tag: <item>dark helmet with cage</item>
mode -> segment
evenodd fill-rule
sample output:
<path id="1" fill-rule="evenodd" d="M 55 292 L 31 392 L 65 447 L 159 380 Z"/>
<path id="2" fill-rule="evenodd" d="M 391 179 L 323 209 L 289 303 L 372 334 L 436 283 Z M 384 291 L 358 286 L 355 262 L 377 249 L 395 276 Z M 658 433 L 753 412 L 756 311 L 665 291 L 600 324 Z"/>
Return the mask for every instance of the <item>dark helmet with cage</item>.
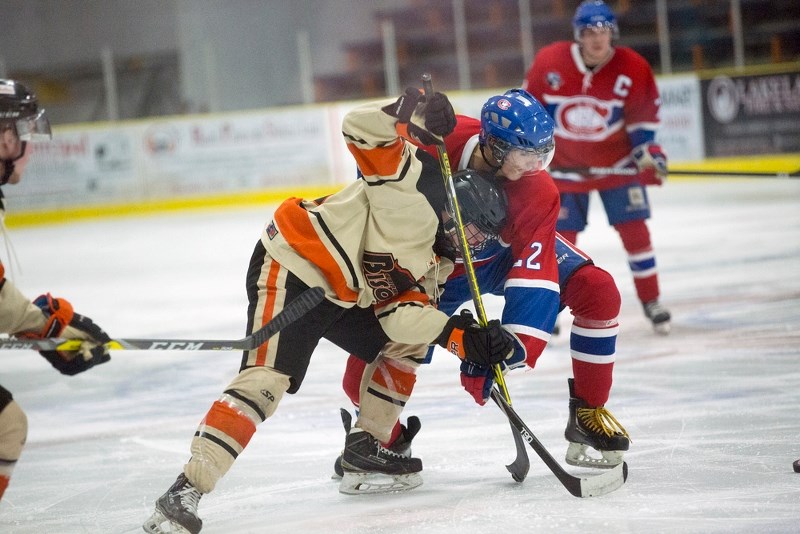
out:
<path id="1" fill-rule="evenodd" d="M 555 125 L 553 119 L 537 99 L 523 89 L 512 89 L 501 95 L 494 96 L 487 100 L 481 111 L 481 126 L 479 141 L 482 148 L 487 147 L 496 163 L 486 162 L 498 169 L 513 150 L 520 150 L 527 158 L 534 157 L 530 165 L 531 172 L 537 172 L 547 167 L 552 160 L 555 151 L 554 130 Z"/>
<path id="2" fill-rule="evenodd" d="M 508 202 L 505 192 L 498 185 L 494 176 L 471 169 L 466 169 L 453 174 L 453 182 L 464 232 L 471 254 L 476 254 L 498 239 L 507 219 L 507 210 Z M 452 257 L 459 257 L 459 239 L 455 219 L 448 213 L 443 216 L 440 242 L 445 250 L 445 255 Z"/>
<path id="3" fill-rule="evenodd" d="M 7 79 L 0 79 L 0 125 L 14 128 L 17 135 L 22 141 L 26 141 L 51 138 L 50 124 L 44 109 L 39 108 L 36 95 L 20 82 Z"/>
<path id="4" fill-rule="evenodd" d="M 619 38 L 619 29 L 617 23 L 617 19 L 613 11 L 601 0 L 589 0 L 581 3 L 576 10 L 572 22 L 575 40 L 578 41 L 584 29 L 597 28 L 606 28 L 612 30 L 612 36 L 615 40 Z"/>

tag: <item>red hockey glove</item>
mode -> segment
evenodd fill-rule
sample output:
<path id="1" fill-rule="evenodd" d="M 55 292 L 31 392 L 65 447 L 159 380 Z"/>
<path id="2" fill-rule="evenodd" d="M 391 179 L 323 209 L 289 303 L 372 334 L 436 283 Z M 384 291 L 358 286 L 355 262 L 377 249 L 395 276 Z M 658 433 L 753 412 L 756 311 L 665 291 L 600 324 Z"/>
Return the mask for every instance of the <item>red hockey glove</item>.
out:
<path id="1" fill-rule="evenodd" d="M 503 361 L 513 353 L 515 346 L 513 336 L 501 326 L 499 320 L 492 320 L 484 327 L 479 325 L 468 310 L 463 310 L 460 315 L 451 316 L 436 342 L 441 346 L 462 359 L 480 366 L 489 367 Z"/>
<path id="2" fill-rule="evenodd" d="M 392 116 L 397 118 L 399 124 L 405 125 L 410 138 L 424 145 L 443 144 L 442 138 L 452 132 L 455 127 L 456 121 L 455 113 L 446 95 L 437 92 L 428 98 L 416 88 L 409 87 L 403 95 L 392 105 L 384 107 L 383 111 Z"/>
<path id="3" fill-rule="evenodd" d="M 653 169 L 659 182 L 661 182 L 667 178 L 667 157 L 660 145 L 653 143 L 645 143 L 634 148 L 631 153 L 631 156 L 640 171 L 644 171 L 648 169 Z"/>
<path id="4" fill-rule="evenodd" d="M 480 366 L 467 361 L 463 361 L 460 366 L 461 374 L 461 383 L 464 389 L 472 396 L 476 403 L 482 406 L 488 401 L 494 381 L 494 374 L 492 368 Z"/>
<path id="5" fill-rule="evenodd" d="M 64 299 L 53 297 L 49 294 L 38 296 L 32 303 L 40 308 L 45 316 L 46 320 L 45 326 L 39 334 L 29 335 L 31 337 L 47 338 L 52 337 L 65 337 L 69 339 L 84 339 L 79 350 L 75 351 L 40 351 L 41 355 L 62 374 L 73 375 L 80 373 L 96 365 L 104 363 L 110 360 L 110 356 L 104 344 L 110 342 L 111 338 L 97 325 L 89 318 L 74 312 L 71 304 Z"/>

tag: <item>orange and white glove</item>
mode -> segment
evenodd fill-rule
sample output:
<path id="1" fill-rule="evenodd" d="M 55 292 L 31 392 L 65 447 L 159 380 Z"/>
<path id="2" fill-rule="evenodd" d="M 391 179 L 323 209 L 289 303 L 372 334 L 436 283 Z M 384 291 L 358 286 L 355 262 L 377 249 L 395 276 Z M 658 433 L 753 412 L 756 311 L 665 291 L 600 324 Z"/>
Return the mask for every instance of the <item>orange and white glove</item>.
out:
<path id="1" fill-rule="evenodd" d="M 69 339 L 83 339 L 80 348 L 76 351 L 40 351 L 41 355 L 46 359 L 61 373 L 67 375 L 75 375 L 110 360 L 110 354 L 104 344 L 112 341 L 108 334 L 88 317 L 75 313 L 71 304 L 65 299 L 52 297 L 49 293 L 38 297 L 33 301 L 34 305 L 41 309 L 45 317 L 45 323 L 40 332 L 36 333 L 29 332 L 21 333 L 19 337 L 40 338 L 63 337 Z"/>

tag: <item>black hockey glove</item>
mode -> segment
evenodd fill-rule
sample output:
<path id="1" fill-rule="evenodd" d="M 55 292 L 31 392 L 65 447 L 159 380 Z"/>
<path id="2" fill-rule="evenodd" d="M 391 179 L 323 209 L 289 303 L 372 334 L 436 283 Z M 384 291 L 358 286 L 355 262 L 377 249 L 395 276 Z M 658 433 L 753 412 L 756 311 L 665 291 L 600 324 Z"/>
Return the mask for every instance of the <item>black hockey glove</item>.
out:
<path id="1" fill-rule="evenodd" d="M 76 351 L 40 351 L 41 355 L 62 374 L 73 376 L 87 370 L 95 365 L 101 364 L 110 360 L 110 355 L 104 344 L 110 342 L 111 338 L 96 324 L 90 318 L 74 312 L 70 303 L 64 299 L 51 297 L 48 293 L 37 298 L 33 303 L 41 309 L 46 318 L 46 325 L 38 337 L 64 337 L 70 339 L 79 339 L 83 340 L 80 348 Z"/>
<path id="2" fill-rule="evenodd" d="M 455 127 L 456 121 L 455 113 L 446 95 L 437 92 L 428 98 L 416 88 L 409 87 L 399 99 L 391 105 L 383 108 L 384 112 L 398 119 L 398 123 L 406 125 L 409 136 L 415 141 L 425 145 L 442 144 L 442 138 L 452 132 Z"/>
<path id="3" fill-rule="evenodd" d="M 450 352 L 456 355 L 461 359 L 485 367 L 489 367 L 504 361 L 513 354 L 515 346 L 514 337 L 500 325 L 499 320 L 492 320 L 484 327 L 479 325 L 468 310 L 462 310 L 461 314 L 452 316 L 435 342 Z"/>

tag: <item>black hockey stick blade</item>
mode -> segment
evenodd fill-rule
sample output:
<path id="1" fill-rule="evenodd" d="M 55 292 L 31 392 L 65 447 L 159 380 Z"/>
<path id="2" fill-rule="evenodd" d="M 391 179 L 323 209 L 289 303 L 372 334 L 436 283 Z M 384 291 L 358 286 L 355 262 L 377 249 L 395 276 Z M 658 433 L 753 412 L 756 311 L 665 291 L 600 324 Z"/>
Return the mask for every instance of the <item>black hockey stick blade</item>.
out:
<path id="1" fill-rule="evenodd" d="M 584 498 L 608 494 L 621 487 L 626 482 L 628 471 L 627 463 L 623 462 L 599 475 L 587 477 L 576 477 L 565 471 L 561 466 L 534 435 L 512 407 L 506 403 L 498 389 L 492 388 L 491 397 L 498 406 L 508 418 L 512 425 L 521 436 L 532 448 L 572 496 Z"/>
<path id="2" fill-rule="evenodd" d="M 530 461 L 521 435 L 517 430 L 513 423 L 510 423 L 517 453 L 515 460 L 510 464 L 506 465 L 507 470 L 511 473 L 512 477 L 516 482 L 521 483 L 523 482 L 527 475 L 530 467 Z"/>
<path id="3" fill-rule="evenodd" d="M 185 350 L 189 351 L 210 350 L 230 351 L 239 350 L 252 350 L 260 346 L 279 331 L 298 319 L 321 302 L 324 297 L 324 290 L 318 286 L 306 290 L 287 305 L 271 320 L 258 330 L 239 340 L 200 340 L 178 339 L 114 339 L 105 345 L 110 350 Z M 41 339 L 25 339 L 10 338 L 0 340 L 0 349 L 60 350 L 65 351 L 78 350 L 82 340 L 57 338 Z"/>

